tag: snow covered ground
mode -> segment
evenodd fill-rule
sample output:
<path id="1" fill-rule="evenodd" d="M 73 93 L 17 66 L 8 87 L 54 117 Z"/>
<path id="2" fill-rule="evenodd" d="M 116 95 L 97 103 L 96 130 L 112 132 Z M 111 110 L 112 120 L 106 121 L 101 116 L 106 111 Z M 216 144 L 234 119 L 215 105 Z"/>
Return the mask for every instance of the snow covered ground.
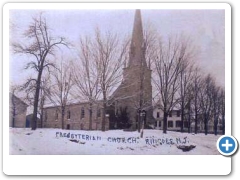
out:
<path id="1" fill-rule="evenodd" d="M 193 134 L 174 132 L 167 131 L 167 134 L 163 134 L 161 130 L 144 130 L 144 134 L 143 138 L 140 138 L 140 134 L 136 131 L 132 132 L 126 132 L 122 130 L 112 130 L 104 132 L 98 131 L 69 130 L 55 129 L 38 129 L 34 131 L 27 128 L 9 128 L 10 138 L 10 154 L 13 155 L 99 155 L 103 154 L 110 155 L 116 155 L 120 154 L 131 155 L 138 155 L 142 154 L 149 155 L 187 155 L 185 154 L 194 155 L 219 155 L 216 146 L 217 139 L 221 136 L 198 134 Z M 183 145 L 188 146 L 192 145 L 196 147 L 189 151 L 185 152 L 178 148 L 178 147 Z"/>

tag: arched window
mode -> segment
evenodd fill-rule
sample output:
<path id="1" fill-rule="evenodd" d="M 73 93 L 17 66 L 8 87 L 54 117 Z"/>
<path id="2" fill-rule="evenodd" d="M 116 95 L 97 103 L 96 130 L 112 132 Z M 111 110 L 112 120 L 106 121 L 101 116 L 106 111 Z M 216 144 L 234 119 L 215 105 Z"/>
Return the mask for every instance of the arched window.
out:
<path id="1" fill-rule="evenodd" d="M 71 114 L 70 110 L 68 110 L 67 115 L 67 119 L 70 119 L 71 118 Z"/>
<path id="2" fill-rule="evenodd" d="M 84 108 L 83 106 L 81 109 L 81 119 L 85 117 L 85 113 Z"/>
<path id="3" fill-rule="evenodd" d="M 101 117 L 101 109 L 97 109 L 97 117 Z"/>

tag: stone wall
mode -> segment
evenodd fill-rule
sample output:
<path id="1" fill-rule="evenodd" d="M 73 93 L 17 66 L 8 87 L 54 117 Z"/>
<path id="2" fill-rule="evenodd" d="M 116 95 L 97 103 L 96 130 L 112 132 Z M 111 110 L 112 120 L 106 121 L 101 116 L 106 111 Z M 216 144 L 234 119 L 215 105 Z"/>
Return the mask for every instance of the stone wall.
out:
<path id="1" fill-rule="evenodd" d="M 64 129 L 81 130 L 89 130 L 90 117 L 89 104 L 87 103 L 80 103 L 78 104 L 72 104 L 67 106 L 65 111 L 64 124 Z M 46 128 L 62 128 L 61 113 L 61 108 L 56 106 L 54 107 L 49 107 L 44 109 L 43 122 L 43 127 Z M 102 111 L 101 107 L 94 105 L 92 111 L 92 130 L 101 130 L 102 124 Z M 107 117 L 106 119 L 106 123 L 105 127 L 107 131 L 109 128 L 109 122 Z"/>
<path id="2" fill-rule="evenodd" d="M 146 121 L 150 124 L 154 124 L 154 119 L 152 116 L 152 95 L 151 74 L 151 70 L 150 70 L 146 67 L 140 68 L 140 66 L 131 66 L 133 67 L 124 68 L 124 74 L 123 76 L 124 78 L 122 83 L 115 92 L 113 96 L 117 103 L 115 103 L 117 107 L 115 108 L 124 107 L 128 107 L 128 112 L 131 123 L 134 126 L 131 128 L 136 128 L 136 123 L 138 114 L 137 113 L 140 103 L 140 85 L 141 81 L 140 77 L 141 73 L 143 77 L 143 84 L 142 88 L 143 92 L 143 96 L 142 109 L 146 110 L 147 114 Z"/>

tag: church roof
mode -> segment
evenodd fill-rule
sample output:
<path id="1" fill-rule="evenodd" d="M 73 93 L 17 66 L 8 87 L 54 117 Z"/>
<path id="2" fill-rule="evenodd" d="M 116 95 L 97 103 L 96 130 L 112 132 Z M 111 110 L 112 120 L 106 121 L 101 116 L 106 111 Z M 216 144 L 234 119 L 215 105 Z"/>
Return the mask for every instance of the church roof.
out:
<path id="1" fill-rule="evenodd" d="M 141 12 L 138 8 L 135 12 L 134 22 L 133 27 L 131 43 L 130 51 L 129 66 L 129 67 L 132 66 L 136 65 L 138 66 L 142 64 L 146 65 L 145 57 L 144 56 L 145 46 L 143 32 L 142 20 L 141 16 Z"/>
<path id="2" fill-rule="evenodd" d="M 9 93 L 10 98 L 14 97 L 12 98 L 16 99 L 14 100 L 19 102 L 26 106 L 28 106 L 28 104 L 21 99 L 19 98 L 14 94 L 10 92 Z"/>
<path id="3" fill-rule="evenodd" d="M 143 38 L 143 31 L 142 22 L 141 13 L 139 9 L 137 11 L 136 9 L 134 20 L 134 24 L 133 28 L 132 37 L 131 44 L 136 47 L 142 47 L 143 41 L 144 43 Z"/>

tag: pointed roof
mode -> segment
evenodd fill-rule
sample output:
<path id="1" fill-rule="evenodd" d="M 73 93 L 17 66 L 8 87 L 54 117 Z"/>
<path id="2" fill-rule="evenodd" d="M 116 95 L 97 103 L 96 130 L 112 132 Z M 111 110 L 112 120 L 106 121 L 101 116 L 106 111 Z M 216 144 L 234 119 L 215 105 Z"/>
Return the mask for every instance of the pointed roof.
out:
<path id="1" fill-rule="evenodd" d="M 9 98 L 12 99 L 13 97 L 14 101 L 18 101 L 15 103 L 21 103 L 26 106 L 27 106 L 29 105 L 14 94 L 15 93 L 9 92 Z M 13 100 L 9 101 L 12 102 L 12 101 Z"/>
<path id="2" fill-rule="evenodd" d="M 143 31 L 142 24 L 141 13 L 139 9 L 138 8 L 135 12 L 134 23 L 132 35 L 132 39 L 131 44 L 132 45 L 136 47 L 142 47 L 143 41 Z"/>
<path id="3" fill-rule="evenodd" d="M 143 30 L 142 23 L 141 12 L 138 8 L 135 12 L 134 23 L 133 27 L 131 43 L 130 52 L 129 67 L 137 65 L 138 66 L 142 64 L 143 62 L 143 65 L 146 65 L 146 63 L 144 55 L 144 50 L 145 52 L 144 45 Z"/>

